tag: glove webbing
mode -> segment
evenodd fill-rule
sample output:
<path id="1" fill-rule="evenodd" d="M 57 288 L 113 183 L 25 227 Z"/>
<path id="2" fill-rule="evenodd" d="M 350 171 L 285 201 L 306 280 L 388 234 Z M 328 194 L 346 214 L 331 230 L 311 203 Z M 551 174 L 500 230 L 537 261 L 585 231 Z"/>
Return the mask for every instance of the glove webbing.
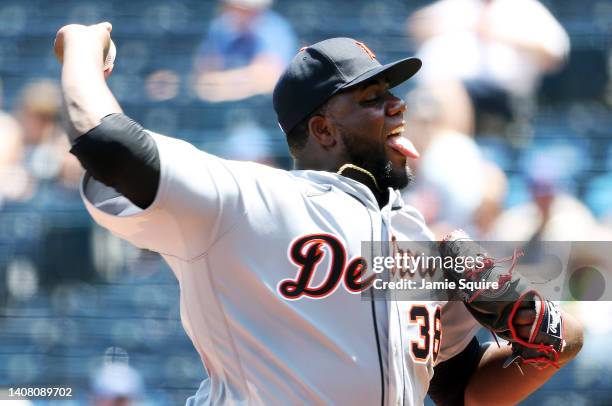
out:
<path id="1" fill-rule="evenodd" d="M 527 291 L 522 294 L 514 304 L 508 319 L 508 326 L 513 339 L 516 343 L 525 347 L 534 349 L 545 354 L 543 356 L 534 358 L 524 359 L 522 361 L 527 364 L 544 364 L 542 365 L 533 365 L 540 369 L 544 369 L 551 365 L 557 369 L 561 368 L 558 362 L 559 358 L 559 353 L 552 345 L 532 343 L 537 333 L 545 312 L 544 308 L 546 303 L 538 292 L 534 291 Z M 532 294 L 539 299 L 536 303 L 540 304 L 541 308 L 538 315 L 538 319 L 534 324 L 529 341 L 526 341 L 519 337 L 514 327 L 512 322 L 521 303 L 528 294 Z M 553 359 L 547 358 L 546 354 L 552 354 Z"/>

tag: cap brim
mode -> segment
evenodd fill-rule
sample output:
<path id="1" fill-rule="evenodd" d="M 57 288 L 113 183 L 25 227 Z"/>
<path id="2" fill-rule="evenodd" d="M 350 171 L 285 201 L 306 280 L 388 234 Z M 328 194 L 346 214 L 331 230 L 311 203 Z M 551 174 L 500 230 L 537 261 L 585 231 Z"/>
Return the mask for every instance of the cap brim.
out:
<path id="1" fill-rule="evenodd" d="M 344 89 L 355 86 L 375 77 L 381 75 L 385 76 L 389 83 L 389 87 L 392 88 L 399 85 L 409 79 L 417 73 L 423 64 L 420 59 L 411 57 L 403 59 L 384 65 L 372 69 L 366 72 L 341 87 Z"/>

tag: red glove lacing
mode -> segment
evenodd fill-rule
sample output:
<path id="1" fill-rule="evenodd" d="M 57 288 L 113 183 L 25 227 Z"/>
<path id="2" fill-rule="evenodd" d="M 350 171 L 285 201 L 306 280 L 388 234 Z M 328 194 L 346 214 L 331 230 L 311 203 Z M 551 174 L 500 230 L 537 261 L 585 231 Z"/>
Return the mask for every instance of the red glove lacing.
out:
<path id="1" fill-rule="evenodd" d="M 506 283 L 512 280 L 512 274 L 517 264 L 519 258 L 524 255 L 523 251 L 520 249 L 514 249 L 513 255 L 509 257 L 496 260 L 492 258 L 488 257 L 484 259 L 483 267 L 471 269 L 465 272 L 468 278 L 477 277 L 481 273 L 494 267 L 496 264 L 505 262 L 512 261 L 506 274 L 500 275 L 498 279 L 498 287 L 495 291 L 502 289 Z M 474 295 L 469 299 L 467 303 L 473 302 L 480 294 L 487 290 L 483 288 L 476 291 Z"/>
<path id="2" fill-rule="evenodd" d="M 544 314 L 544 307 L 546 304 L 538 292 L 532 290 L 522 294 L 514 304 L 508 320 L 508 326 L 514 341 L 525 347 L 534 349 L 543 354 L 542 356 L 534 358 L 522 359 L 523 363 L 530 364 L 530 363 L 537 364 L 543 363 L 545 365 L 533 365 L 539 369 L 544 369 L 551 365 L 559 370 L 560 366 L 558 362 L 560 354 L 552 345 L 533 343 L 543 316 Z M 529 294 L 533 294 L 539 298 L 539 301 L 542 307 L 539 313 L 539 317 L 536 322 L 536 326 L 528 342 L 520 338 L 517 333 L 512 321 L 525 296 Z M 552 355 L 552 359 L 546 356 L 548 355 Z"/>

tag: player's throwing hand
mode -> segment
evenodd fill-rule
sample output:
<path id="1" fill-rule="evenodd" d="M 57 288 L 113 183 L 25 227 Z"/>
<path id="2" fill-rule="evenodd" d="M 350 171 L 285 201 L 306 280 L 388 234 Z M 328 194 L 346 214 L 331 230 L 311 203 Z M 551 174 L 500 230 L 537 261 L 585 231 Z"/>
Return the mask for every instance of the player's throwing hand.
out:
<path id="1" fill-rule="evenodd" d="M 56 35 L 54 46 L 55 55 L 59 62 L 63 64 L 65 49 L 68 53 L 72 48 L 65 45 L 71 42 L 81 41 L 86 42 L 90 45 L 86 48 L 89 52 L 96 53 L 101 53 L 100 57 L 94 59 L 100 61 L 100 69 L 103 71 L 106 79 L 112 73 L 115 53 L 114 45 L 110 37 L 112 26 L 109 22 L 105 22 L 88 26 L 77 24 L 69 24 L 59 29 Z M 79 47 L 81 53 L 83 48 Z"/>

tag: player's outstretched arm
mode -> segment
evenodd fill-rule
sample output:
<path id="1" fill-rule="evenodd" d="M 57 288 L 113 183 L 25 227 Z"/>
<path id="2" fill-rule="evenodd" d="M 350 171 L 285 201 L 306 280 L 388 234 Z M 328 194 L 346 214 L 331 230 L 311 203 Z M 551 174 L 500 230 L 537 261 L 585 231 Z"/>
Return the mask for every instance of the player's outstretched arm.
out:
<path id="1" fill-rule="evenodd" d="M 498 347 L 493 343 L 485 350 L 477 368 L 470 380 L 466 389 L 464 398 L 466 406 L 505 405 L 513 405 L 518 403 L 534 392 L 551 378 L 559 370 L 555 368 L 540 369 L 527 364 L 520 367 L 516 364 L 512 364 L 506 368 L 502 367 L 512 352 L 512 348 L 508 346 Z M 563 311 L 563 317 L 565 325 L 565 344 L 559 358 L 559 366 L 562 367 L 574 358 L 581 349 L 583 341 L 583 329 L 580 323 Z"/>
<path id="2" fill-rule="evenodd" d="M 69 124 L 73 127 L 74 133 L 71 138 L 84 134 L 100 124 L 103 117 L 113 113 L 122 113 L 121 108 L 106 84 L 105 77 L 110 75 L 110 70 L 104 70 L 104 59 L 110 47 L 110 34 L 112 27 L 110 23 L 106 22 L 89 26 L 73 24 L 64 26 L 57 31 L 54 49 L 56 56 L 62 65 L 61 83 L 66 107 Z"/>
<path id="3" fill-rule="evenodd" d="M 106 61 L 111 46 L 110 33 L 113 27 L 108 23 L 101 23 L 92 26 L 74 25 L 63 26 L 57 33 L 54 50 L 58 59 L 62 64 L 62 87 L 66 112 L 67 130 L 73 146 L 71 151 L 93 178 L 119 192 L 140 208 L 147 208 L 154 200 L 157 193 L 160 175 L 159 153 L 153 139 L 140 125 L 121 113 L 121 108 L 104 81 L 111 73 L 113 65 L 112 61 Z"/>
<path id="4" fill-rule="evenodd" d="M 96 222 L 136 246 L 187 260 L 195 258 L 207 251 L 219 238 L 241 223 L 247 211 L 260 213 L 257 204 L 265 204 L 264 193 L 249 191 L 260 190 L 260 184 L 277 186 L 278 178 L 292 186 L 295 182 L 283 172 L 260 166 L 228 161 L 199 150 L 187 142 L 148 131 L 125 115 L 104 80 L 111 72 L 105 67 L 106 48 L 110 49 L 110 23 L 102 23 L 90 26 L 70 25 L 61 28 L 56 36 L 55 53 L 62 65 L 62 86 L 69 124 L 74 128 L 71 151 L 87 171 L 82 190 L 84 203 Z"/>

